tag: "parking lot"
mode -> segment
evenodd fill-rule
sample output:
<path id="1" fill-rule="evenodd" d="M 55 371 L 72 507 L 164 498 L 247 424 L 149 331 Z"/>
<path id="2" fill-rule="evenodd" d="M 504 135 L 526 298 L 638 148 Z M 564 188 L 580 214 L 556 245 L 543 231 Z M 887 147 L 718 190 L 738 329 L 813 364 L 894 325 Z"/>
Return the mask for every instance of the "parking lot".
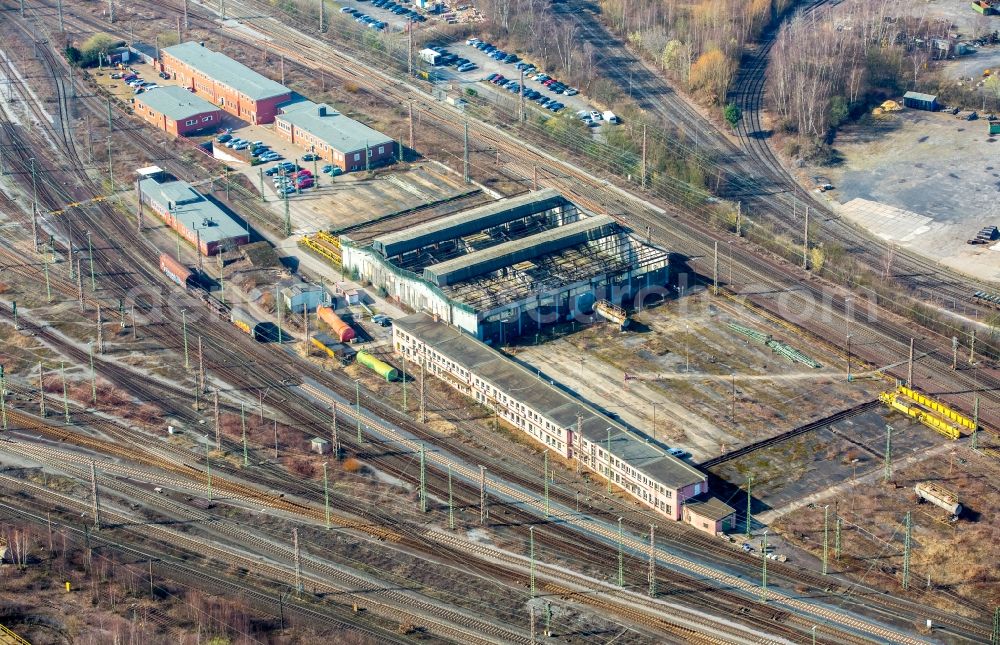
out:
<path id="1" fill-rule="evenodd" d="M 345 17 L 352 18 L 361 25 L 377 31 L 405 31 L 407 23 L 411 19 L 417 24 L 425 22 L 429 19 L 417 9 L 414 3 L 407 0 L 377 0 L 360 2 L 356 0 L 340 0 L 341 7 L 340 11 Z M 374 21 L 367 21 L 362 18 L 368 18 Z"/>
<path id="2" fill-rule="evenodd" d="M 551 113 L 541 102 L 545 100 L 556 101 L 564 106 L 557 113 L 576 116 L 579 112 L 586 112 L 589 118 L 591 112 L 598 112 L 578 90 L 564 85 L 559 92 L 552 88 L 559 81 L 544 74 L 529 61 L 523 61 L 519 58 L 499 60 L 493 56 L 500 56 L 494 50 L 492 56 L 488 45 L 475 38 L 455 43 L 442 50 L 447 53 L 474 64 L 477 68 L 464 72 L 458 71 L 453 64 L 436 66 L 435 70 L 446 81 L 475 89 L 480 94 L 496 98 L 502 104 L 508 104 L 515 110 L 519 99 L 520 71 L 517 66 L 530 65 L 524 76 L 525 89 L 528 93 L 527 105 Z M 497 74 L 503 75 L 504 82 L 513 81 L 518 86 L 502 87 L 490 78 Z M 590 121 L 595 125 L 605 125 L 603 118 Z"/>

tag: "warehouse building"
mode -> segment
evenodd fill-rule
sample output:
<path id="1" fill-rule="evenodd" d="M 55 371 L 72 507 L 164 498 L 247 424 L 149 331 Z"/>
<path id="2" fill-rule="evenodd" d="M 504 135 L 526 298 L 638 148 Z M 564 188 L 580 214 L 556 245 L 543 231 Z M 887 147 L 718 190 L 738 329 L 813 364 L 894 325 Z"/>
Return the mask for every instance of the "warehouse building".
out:
<path id="1" fill-rule="evenodd" d="M 701 513 L 681 513 L 688 501 L 698 500 L 713 507 L 703 515 L 717 515 L 729 509 L 719 520 L 718 527 L 730 526 L 733 510 L 717 499 L 708 497 L 708 481 L 705 473 L 675 457 L 577 399 L 459 329 L 445 324 L 425 312 L 395 319 L 393 326 L 393 347 L 404 359 L 424 368 L 463 394 L 473 399 L 542 445 L 612 481 L 648 507 L 673 520 L 698 520 L 697 528 L 704 530 Z"/>
<path id="2" fill-rule="evenodd" d="M 909 108 L 930 111 L 935 111 L 938 109 L 937 96 L 924 93 L 909 91 L 904 94 L 904 105 Z"/>
<path id="3" fill-rule="evenodd" d="M 137 186 L 138 195 L 141 203 L 150 207 L 171 227 L 198 249 L 206 257 L 235 248 L 249 242 L 249 232 L 214 203 L 199 193 L 187 182 L 178 180 L 167 174 L 160 167 L 152 166 L 137 171 L 140 177 Z"/>
<path id="4" fill-rule="evenodd" d="M 491 203 L 386 234 L 377 229 L 371 237 L 362 229 L 341 237 L 342 262 L 345 270 L 372 284 L 411 309 L 431 313 L 484 341 L 501 344 L 551 324 L 572 320 L 588 320 L 598 301 L 631 304 L 650 291 L 662 289 L 668 278 L 668 252 L 639 239 L 608 216 L 589 215 L 554 190 L 545 190 Z"/>
<path id="5" fill-rule="evenodd" d="M 158 128 L 176 136 L 186 136 L 204 129 L 219 126 L 224 115 L 221 109 L 205 100 L 180 87 L 174 86 L 163 86 L 145 92 L 136 96 L 134 100 L 134 113 Z"/>
<path id="6" fill-rule="evenodd" d="M 392 161 L 396 153 L 395 142 L 389 137 L 369 127 L 342 114 L 327 104 L 318 104 L 304 100 L 283 106 L 275 121 L 275 130 L 278 135 L 313 152 L 346 172 L 368 169 Z"/>
<path id="7" fill-rule="evenodd" d="M 161 70 L 169 74 L 190 90 L 237 117 L 253 124 L 271 123 L 278 111 L 278 105 L 290 101 L 292 93 L 288 88 L 256 72 L 223 54 L 207 49 L 203 44 L 192 41 L 161 49 Z"/>

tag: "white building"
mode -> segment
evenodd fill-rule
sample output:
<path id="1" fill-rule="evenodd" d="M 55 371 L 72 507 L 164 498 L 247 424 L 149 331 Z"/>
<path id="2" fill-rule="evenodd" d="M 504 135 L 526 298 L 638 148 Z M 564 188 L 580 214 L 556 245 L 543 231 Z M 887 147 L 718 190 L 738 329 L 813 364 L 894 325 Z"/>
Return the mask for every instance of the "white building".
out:
<path id="1" fill-rule="evenodd" d="M 671 519 L 681 521 L 684 502 L 707 499 L 708 483 L 705 473 L 675 457 L 536 375 L 475 338 L 422 312 L 394 320 L 393 345 L 396 352 L 417 365 L 423 362 L 429 372 L 487 408 L 495 410 L 500 417 L 548 448 L 568 459 L 579 459 L 582 465 L 612 481 L 644 504 Z M 728 509 L 723 521 L 733 514 L 733 510 L 714 498 L 711 504 L 715 511 Z M 726 526 L 721 519 L 717 526 Z"/>

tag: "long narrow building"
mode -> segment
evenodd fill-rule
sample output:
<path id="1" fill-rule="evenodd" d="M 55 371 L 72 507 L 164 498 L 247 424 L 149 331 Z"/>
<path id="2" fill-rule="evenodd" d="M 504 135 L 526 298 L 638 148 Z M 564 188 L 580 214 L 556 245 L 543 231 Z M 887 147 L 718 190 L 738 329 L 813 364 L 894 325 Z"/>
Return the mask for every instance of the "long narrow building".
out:
<path id="1" fill-rule="evenodd" d="M 545 380 L 468 334 L 425 313 L 419 313 L 394 320 L 393 328 L 393 349 L 409 362 L 425 365 L 427 371 L 483 406 L 495 411 L 498 416 L 542 445 L 567 459 L 574 460 L 613 483 L 656 512 L 675 521 L 686 521 L 700 530 L 714 534 L 733 527 L 734 509 L 710 495 L 706 474 Z"/>

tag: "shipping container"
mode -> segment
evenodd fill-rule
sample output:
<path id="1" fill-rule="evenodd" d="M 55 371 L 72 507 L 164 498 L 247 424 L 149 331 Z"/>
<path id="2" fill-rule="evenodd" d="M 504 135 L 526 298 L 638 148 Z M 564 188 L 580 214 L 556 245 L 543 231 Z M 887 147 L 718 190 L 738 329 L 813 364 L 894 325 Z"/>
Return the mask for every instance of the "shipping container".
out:
<path id="1" fill-rule="evenodd" d="M 348 342 L 354 338 L 356 334 L 352 327 L 340 318 L 331 307 L 321 306 L 317 308 L 318 318 L 329 326 L 335 337 L 342 343 Z"/>
<path id="2" fill-rule="evenodd" d="M 230 320 L 235 326 L 256 339 L 257 339 L 260 332 L 259 322 L 243 309 L 233 307 L 230 313 Z"/>
<path id="3" fill-rule="evenodd" d="M 364 350 L 357 352 L 356 361 L 360 364 L 370 368 L 382 377 L 387 381 L 396 381 L 399 377 L 399 373 L 394 367 L 378 359 Z"/>
<path id="4" fill-rule="evenodd" d="M 164 253 L 160 255 L 160 269 L 165 275 L 180 286 L 184 287 L 188 286 L 190 280 L 193 275 L 192 271 L 172 258 Z"/>

